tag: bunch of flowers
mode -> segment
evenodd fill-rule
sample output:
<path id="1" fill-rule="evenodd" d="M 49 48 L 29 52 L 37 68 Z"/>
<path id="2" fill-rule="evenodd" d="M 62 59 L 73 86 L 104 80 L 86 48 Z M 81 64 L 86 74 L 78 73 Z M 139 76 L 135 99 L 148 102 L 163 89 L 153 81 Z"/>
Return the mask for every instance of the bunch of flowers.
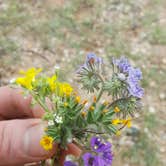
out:
<path id="1" fill-rule="evenodd" d="M 41 146 L 46 150 L 50 150 L 53 148 L 54 142 L 58 144 L 59 150 L 52 159 L 52 165 L 56 164 L 59 165 L 59 159 L 61 150 L 66 149 L 69 143 L 73 142 L 80 146 L 82 150 L 82 156 L 73 160 L 65 161 L 64 166 L 108 166 L 112 165 L 113 155 L 111 148 L 111 143 L 107 141 L 113 134 L 120 135 L 121 130 L 126 126 L 131 128 L 131 122 L 135 111 L 141 107 L 141 99 L 143 95 L 143 90 L 140 84 L 142 77 L 140 69 L 133 67 L 125 57 L 118 59 L 112 58 L 112 65 L 108 66 L 112 69 L 112 74 L 110 75 L 103 74 L 103 67 L 104 63 L 102 58 L 98 57 L 93 52 L 87 55 L 85 62 L 77 71 L 78 81 L 87 92 L 86 100 L 83 100 L 78 93 L 69 83 L 61 82 L 58 78 L 58 71 L 55 71 L 55 74 L 49 77 L 41 73 L 42 69 L 38 69 L 32 68 L 27 71 L 21 71 L 22 77 L 16 79 L 15 84 L 23 88 L 26 94 L 32 95 L 32 105 L 39 104 L 44 109 L 45 113 L 42 119 L 47 122 L 48 126 L 45 130 L 45 134 L 40 142 Z M 103 94 L 107 94 L 110 99 L 103 101 Z M 89 139 L 90 141 L 90 147 L 89 144 Z"/>

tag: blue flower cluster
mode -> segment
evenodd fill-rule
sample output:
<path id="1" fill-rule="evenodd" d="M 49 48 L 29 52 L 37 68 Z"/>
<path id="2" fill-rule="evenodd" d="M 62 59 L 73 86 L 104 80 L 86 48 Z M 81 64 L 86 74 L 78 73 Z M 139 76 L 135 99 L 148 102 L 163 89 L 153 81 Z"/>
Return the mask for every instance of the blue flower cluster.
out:
<path id="1" fill-rule="evenodd" d="M 102 73 L 102 66 L 103 62 L 102 58 L 97 56 L 96 54 L 92 53 L 88 53 L 86 57 L 86 59 L 83 65 L 81 65 L 77 71 L 79 81 L 78 79 L 78 81 L 82 83 L 83 88 L 88 90 L 88 92 L 94 92 L 95 90 L 99 90 L 100 84 L 102 81 L 101 77 L 98 76 Z"/>
<path id="2" fill-rule="evenodd" d="M 92 53 L 88 53 L 86 57 L 85 63 L 82 65 L 80 67 L 77 71 L 77 74 L 84 75 L 85 70 L 87 74 L 87 71 L 91 71 L 93 67 L 93 70 L 96 65 L 96 69 L 99 69 L 100 66 L 103 62 L 102 58 L 97 56 L 96 54 Z"/>
<path id="3" fill-rule="evenodd" d="M 103 63 L 102 58 L 97 56 L 95 55 L 97 54 L 92 53 L 88 53 L 87 56 L 86 60 L 86 64 L 92 63 L 97 64 L 99 65 Z"/>
<path id="4" fill-rule="evenodd" d="M 90 142 L 91 146 L 92 153 L 88 153 L 90 152 L 85 153 L 82 157 L 84 164 L 84 166 L 110 166 L 112 165 L 113 155 L 111 150 L 111 146 L 113 146 L 108 142 L 103 143 L 102 139 L 98 137 L 92 137 Z M 77 166 L 77 164 L 70 161 L 66 161 L 64 164 L 64 166 Z"/>
<path id="5" fill-rule="evenodd" d="M 111 144 L 109 142 L 103 143 L 101 139 L 98 137 L 92 137 L 91 140 L 91 147 L 92 151 L 96 154 L 95 155 L 91 153 L 85 153 L 82 157 L 84 162 L 84 166 L 110 166 L 112 164 L 113 156 L 111 149 Z"/>
<path id="6" fill-rule="evenodd" d="M 77 164 L 76 164 L 71 161 L 65 161 L 64 164 L 64 166 L 77 166 Z"/>
<path id="7" fill-rule="evenodd" d="M 142 73 L 140 69 L 138 68 L 134 68 L 125 57 L 121 57 L 120 59 L 113 59 L 113 64 L 118 68 L 120 73 L 124 74 L 126 77 L 126 81 L 128 85 L 128 90 L 130 94 L 131 95 L 138 98 L 142 98 L 142 97 L 144 93 L 143 89 L 140 85 L 140 81 L 142 78 Z"/>

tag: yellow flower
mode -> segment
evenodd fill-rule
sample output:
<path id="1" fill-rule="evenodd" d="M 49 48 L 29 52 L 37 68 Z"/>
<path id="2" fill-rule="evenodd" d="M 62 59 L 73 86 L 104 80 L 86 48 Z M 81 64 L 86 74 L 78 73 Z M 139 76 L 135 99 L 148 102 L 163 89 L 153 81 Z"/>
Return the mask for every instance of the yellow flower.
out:
<path id="1" fill-rule="evenodd" d="M 116 113 L 121 111 L 120 110 L 118 107 L 115 107 L 114 109 L 114 113 L 115 111 Z"/>
<path id="2" fill-rule="evenodd" d="M 85 100 L 81 103 L 84 105 L 89 101 Z"/>
<path id="3" fill-rule="evenodd" d="M 20 74 L 27 76 L 34 77 L 42 71 L 42 69 L 41 68 L 37 69 L 33 67 L 33 68 L 28 69 L 27 71 L 21 70 L 20 69 Z"/>
<path id="4" fill-rule="evenodd" d="M 108 101 L 104 101 L 103 105 L 106 106 L 108 105 Z"/>
<path id="5" fill-rule="evenodd" d="M 40 71 L 41 73 L 41 69 L 29 68 L 31 69 L 29 69 L 26 71 L 22 70 L 21 69 L 20 74 L 24 75 L 24 77 L 20 77 L 16 79 L 16 83 L 26 88 L 31 90 L 32 88 L 32 83 L 35 79 L 35 77 Z"/>
<path id="6" fill-rule="evenodd" d="M 94 105 L 93 107 L 92 105 L 89 109 L 90 111 L 94 111 L 95 109 Z"/>
<path id="7" fill-rule="evenodd" d="M 61 93 L 62 91 L 62 95 L 70 96 L 73 90 L 73 89 L 70 84 L 66 83 L 61 83 L 60 86 L 61 91 L 60 89 Z"/>
<path id="8" fill-rule="evenodd" d="M 82 117 L 85 118 L 87 114 L 84 110 L 83 112 L 81 112 Z"/>
<path id="9" fill-rule="evenodd" d="M 31 77 L 20 77 L 16 79 L 16 83 L 30 90 L 32 89 L 32 82 L 33 78 Z"/>
<path id="10" fill-rule="evenodd" d="M 53 147 L 53 138 L 49 136 L 45 135 L 47 136 L 43 136 L 43 137 L 40 141 L 40 145 L 46 150 L 51 150 Z"/>
<path id="11" fill-rule="evenodd" d="M 78 92 L 74 91 L 73 94 L 75 96 L 77 96 Z"/>
<path id="12" fill-rule="evenodd" d="M 118 129 L 116 132 L 117 137 L 118 136 L 122 135 L 121 134 L 121 133 Z"/>
<path id="13" fill-rule="evenodd" d="M 96 102 L 97 100 L 96 96 L 94 96 L 93 101 Z"/>
<path id="14" fill-rule="evenodd" d="M 119 119 L 116 119 L 112 120 L 112 124 L 115 125 L 122 124 L 127 125 L 128 128 L 130 128 L 132 124 L 131 122 L 131 118 L 127 118 L 129 119 L 121 119 L 123 120 Z"/>
<path id="15" fill-rule="evenodd" d="M 64 104 L 65 107 L 68 107 L 69 104 L 66 102 Z"/>
<path id="16" fill-rule="evenodd" d="M 80 95 L 79 97 L 78 95 L 75 99 L 76 102 L 79 103 L 80 103 L 81 99 Z"/>
<path id="17" fill-rule="evenodd" d="M 114 119 L 113 121 L 112 119 L 112 124 L 115 125 L 121 124 L 122 122 L 122 120 L 118 119 Z"/>
<path id="18" fill-rule="evenodd" d="M 53 77 L 47 78 L 47 80 L 49 85 L 52 92 L 55 91 L 57 85 L 55 81 L 56 81 L 57 77 L 56 75 L 51 76 Z"/>
<path id="19" fill-rule="evenodd" d="M 49 130 L 48 129 L 47 127 L 45 128 L 44 129 L 45 132 Z"/>
<path id="20" fill-rule="evenodd" d="M 129 129 L 132 125 L 131 118 L 130 118 L 123 120 L 123 124 L 127 125 L 127 126 Z"/>
<path id="21" fill-rule="evenodd" d="M 104 114 L 108 112 L 110 110 L 106 109 L 101 112 Z"/>

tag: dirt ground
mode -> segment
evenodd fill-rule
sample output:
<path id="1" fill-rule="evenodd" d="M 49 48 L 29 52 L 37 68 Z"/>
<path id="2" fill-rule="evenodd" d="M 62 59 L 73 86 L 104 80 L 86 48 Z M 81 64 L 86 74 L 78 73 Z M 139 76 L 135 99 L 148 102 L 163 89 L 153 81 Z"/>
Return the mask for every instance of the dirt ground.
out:
<path id="1" fill-rule="evenodd" d="M 139 0 L 135 1 L 131 0 L 75 0 L 71 1 L 59 0 L 0 0 L 0 86 L 9 84 L 12 79 L 18 76 L 19 69 L 26 69 L 30 67 L 42 67 L 48 73 L 53 73 L 56 66 L 60 67 L 60 79 L 68 81 L 75 85 L 75 78 L 73 75 L 78 67 L 83 61 L 88 52 L 94 52 L 98 55 L 104 58 L 108 64 L 111 55 L 118 57 L 124 55 L 129 58 L 134 65 L 142 69 L 144 78 L 143 85 L 145 89 L 145 93 L 143 101 L 143 110 L 137 113 L 137 119 L 133 124 L 133 130 L 137 130 L 139 134 L 135 136 L 132 131 L 125 130 L 120 137 L 113 138 L 115 156 L 113 166 L 159 166 L 166 165 L 166 106 L 166 28 L 166 0 Z"/>

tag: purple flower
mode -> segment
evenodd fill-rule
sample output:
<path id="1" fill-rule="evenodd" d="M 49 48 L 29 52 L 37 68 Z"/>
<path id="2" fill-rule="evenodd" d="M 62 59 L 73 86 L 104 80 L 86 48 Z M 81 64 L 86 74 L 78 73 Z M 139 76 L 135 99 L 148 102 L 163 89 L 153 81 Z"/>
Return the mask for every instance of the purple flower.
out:
<path id="1" fill-rule="evenodd" d="M 128 58 L 122 57 L 119 59 L 113 59 L 113 64 L 117 66 L 120 72 L 120 73 L 117 74 L 118 78 L 122 81 L 126 81 L 126 82 L 128 86 L 127 88 L 130 94 L 131 95 L 138 98 L 142 98 L 142 97 L 144 93 L 143 89 L 140 85 L 140 81 L 142 78 L 142 73 L 140 69 L 139 68 L 135 68 L 131 66 L 127 59 Z"/>
<path id="2" fill-rule="evenodd" d="M 111 149 L 111 144 L 109 142 L 105 143 L 102 143 L 102 142 L 101 138 L 97 137 L 92 137 L 90 142 L 92 150 L 95 152 L 100 153 L 101 152 L 105 152 L 109 151 L 110 153 Z"/>
<path id="3" fill-rule="evenodd" d="M 91 156 L 91 157 L 93 156 L 93 159 L 96 164 L 96 166 L 104 166 L 111 165 L 113 158 L 112 152 L 111 149 L 112 145 L 110 144 L 112 143 L 106 142 L 103 143 L 102 139 L 98 137 L 92 137 L 90 142 L 92 150 L 97 153 L 97 156 L 94 156 L 91 154 L 88 153 L 88 157 Z"/>
<path id="4" fill-rule="evenodd" d="M 97 156 L 96 160 L 97 164 L 96 166 L 108 166 L 108 162 L 107 164 L 106 162 L 103 158 L 102 156 Z"/>
<path id="5" fill-rule="evenodd" d="M 86 61 L 87 65 L 89 63 L 99 64 L 98 65 L 102 64 L 102 58 L 95 55 L 97 54 L 92 53 L 88 53 L 87 56 Z"/>
<path id="6" fill-rule="evenodd" d="M 100 149 L 102 149 L 102 152 L 107 153 L 111 153 L 111 148 L 112 146 L 110 142 L 106 142 L 105 144 L 104 142 L 104 146 Z"/>
<path id="7" fill-rule="evenodd" d="M 98 137 L 92 137 L 90 142 L 92 150 L 96 152 L 101 152 L 103 148 L 104 144 L 100 141 L 103 141 Z"/>
<path id="8" fill-rule="evenodd" d="M 142 79 L 142 73 L 140 69 L 139 68 L 135 68 L 134 70 L 134 74 L 137 79 L 140 80 Z"/>
<path id="9" fill-rule="evenodd" d="M 130 67 L 128 73 L 128 80 L 132 81 L 133 82 L 139 82 L 142 78 L 142 73 L 140 69 L 138 68 L 136 68 Z"/>
<path id="10" fill-rule="evenodd" d="M 85 153 L 82 157 L 84 162 L 84 166 L 99 166 L 98 163 L 98 157 L 93 155 L 94 154 L 89 153 Z"/>
<path id="11" fill-rule="evenodd" d="M 102 158 L 104 161 L 105 162 L 105 166 L 108 165 L 110 166 L 112 164 L 113 158 L 113 154 L 110 152 L 105 152 L 107 153 L 103 153 Z"/>
<path id="12" fill-rule="evenodd" d="M 137 83 L 133 82 L 129 82 L 129 86 L 128 89 L 130 94 L 135 97 L 142 98 L 142 97 L 144 93 L 144 91 L 142 87 L 139 87 L 141 86 Z"/>
<path id="13" fill-rule="evenodd" d="M 142 97 L 144 93 L 143 89 L 139 84 L 139 83 L 142 78 L 142 72 L 139 70 L 141 69 L 130 67 L 127 79 L 129 93 L 133 96 L 140 98 L 142 98 Z"/>
<path id="14" fill-rule="evenodd" d="M 99 154 L 96 156 L 90 153 L 85 153 L 82 158 L 83 158 L 84 164 L 84 166 L 110 166 L 112 163 L 113 157 L 112 153 L 107 153 Z"/>
<path id="15" fill-rule="evenodd" d="M 119 59 L 113 59 L 113 64 L 117 66 L 119 68 L 120 72 L 124 73 L 128 73 L 129 69 L 131 66 L 127 59 L 128 58 L 122 57 Z"/>
<path id="16" fill-rule="evenodd" d="M 78 70 L 76 72 L 77 74 L 81 74 L 81 75 L 85 73 L 85 70 L 87 73 L 90 69 L 91 70 L 92 65 L 94 69 L 94 64 L 97 68 L 98 70 L 100 66 L 103 62 L 102 58 L 96 56 L 96 54 L 92 53 L 88 53 L 90 54 L 87 54 L 86 60 L 84 64 L 80 66 Z"/>
<path id="17" fill-rule="evenodd" d="M 64 166 L 76 166 L 78 165 L 70 161 L 65 161 L 64 164 Z"/>

